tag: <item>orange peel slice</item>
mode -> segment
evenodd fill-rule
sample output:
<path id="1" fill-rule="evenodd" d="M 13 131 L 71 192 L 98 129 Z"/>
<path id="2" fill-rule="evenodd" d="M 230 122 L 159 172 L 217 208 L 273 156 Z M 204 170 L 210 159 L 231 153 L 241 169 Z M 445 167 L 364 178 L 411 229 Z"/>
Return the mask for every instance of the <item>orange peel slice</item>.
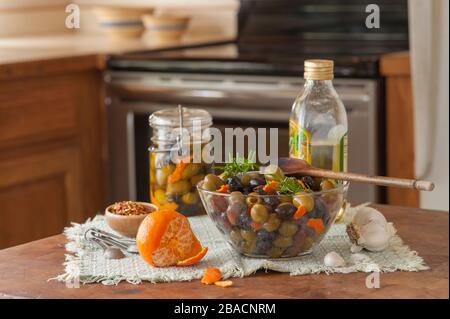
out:
<path id="1" fill-rule="evenodd" d="M 204 274 L 201 280 L 201 283 L 204 284 L 210 285 L 215 283 L 216 282 L 220 281 L 220 280 L 222 276 L 221 271 L 217 268 L 207 268 L 204 270 Z"/>
<path id="2" fill-rule="evenodd" d="M 194 256 L 183 260 L 178 262 L 177 265 L 178 266 L 189 266 L 193 265 L 197 263 L 205 256 L 208 251 L 208 247 L 204 247 L 198 254 Z"/>

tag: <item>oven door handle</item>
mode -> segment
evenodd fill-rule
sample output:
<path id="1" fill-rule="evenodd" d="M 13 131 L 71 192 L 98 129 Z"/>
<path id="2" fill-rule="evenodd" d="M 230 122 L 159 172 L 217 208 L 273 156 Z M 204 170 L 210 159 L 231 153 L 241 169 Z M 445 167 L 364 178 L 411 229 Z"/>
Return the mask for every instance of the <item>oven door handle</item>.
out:
<path id="1" fill-rule="evenodd" d="M 161 86 L 154 86 L 126 83 L 111 83 L 109 86 L 112 90 L 118 92 L 119 96 L 124 95 L 135 95 L 141 97 L 147 96 L 151 99 L 157 98 L 174 100 L 184 98 L 203 100 L 225 101 L 234 100 L 239 100 L 270 99 L 271 102 L 293 102 L 296 96 L 292 94 L 292 91 L 288 92 L 276 91 L 272 89 L 260 90 L 256 89 L 251 91 L 235 89 L 235 90 L 228 88 L 220 89 L 188 88 Z"/>

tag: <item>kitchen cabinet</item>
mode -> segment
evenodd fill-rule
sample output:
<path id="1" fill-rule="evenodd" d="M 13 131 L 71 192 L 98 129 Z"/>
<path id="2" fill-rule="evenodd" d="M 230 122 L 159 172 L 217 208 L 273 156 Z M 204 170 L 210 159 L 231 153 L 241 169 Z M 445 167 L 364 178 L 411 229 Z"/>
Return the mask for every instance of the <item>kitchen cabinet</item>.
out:
<path id="1" fill-rule="evenodd" d="M 388 176 L 415 179 L 414 164 L 414 146 L 413 107 L 409 52 L 401 52 L 382 56 L 380 63 L 380 72 L 385 78 L 386 131 L 386 172 Z M 417 190 L 405 189 L 391 187 L 387 189 L 387 203 L 393 205 L 415 207 L 419 207 L 419 194 Z"/>
<path id="2" fill-rule="evenodd" d="M 80 222 L 104 208 L 105 176 L 104 123 L 102 93 L 101 60 L 95 55 L 73 58 L 65 58 L 0 65 L 0 249 L 59 233 L 71 221 Z"/>

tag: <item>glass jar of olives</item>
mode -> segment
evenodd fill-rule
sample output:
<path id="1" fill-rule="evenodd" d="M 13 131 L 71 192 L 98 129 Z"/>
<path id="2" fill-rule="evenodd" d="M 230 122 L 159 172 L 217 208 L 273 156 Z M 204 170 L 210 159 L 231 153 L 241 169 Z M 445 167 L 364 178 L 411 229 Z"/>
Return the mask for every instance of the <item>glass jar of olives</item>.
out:
<path id="1" fill-rule="evenodd" d="M 206 110 L 184 108 L 179 107 L 160 110 L 153 113 L 149 118 L 149 125 L 153 129 L 149 151 L 150 161 L 150 194 L 151 202 L 160 207 L 167 205 L 175 206 L 177 211 L 187 216 L 204 214 L 205 212 L 196 188 L 196 184 L 203 179 L 206 174 L 212 172 L 212 165 L 203 161 L 202 150 L 210 138 L 209 129 L 212 124 L 212 117 Z"/>

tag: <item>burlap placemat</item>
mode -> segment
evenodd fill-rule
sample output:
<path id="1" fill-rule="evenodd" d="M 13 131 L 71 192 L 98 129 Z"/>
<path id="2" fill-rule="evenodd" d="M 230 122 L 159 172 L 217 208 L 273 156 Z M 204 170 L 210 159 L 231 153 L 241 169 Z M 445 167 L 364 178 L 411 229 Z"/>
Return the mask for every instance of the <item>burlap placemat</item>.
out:
<path id="1" fill-rule="evenodd" d="M 144 281 L 155 282 L 187 281 L 202 278 L 204 267 L 218 267 L 222 272 L 223 278 L 248 276 L 259 270 L 271 270 L 290 273 L 290 275 L 301 275 L 323 273 L 379 272 L 408 271 L 416 271 L 430 269 L 419 255 L 402 242 L 400 237 L 396 235 L 391 239 L 389 247 L 382 252 L 373 253 L 365 251 L 355 254 L 350 253 L 350 243 L 345 230 L 345 224 L 334 224 L 320 244 L 315 247 L 312 254 L 295 259 L 281 261 L 247 258 L 235 252 L 225 241 L 208 216 L 194 217 L 190 218 L 191 227 L 203 246 L 207 246 L 209 250 L 204 259 L 196 265 L 189 267 L 179 267 L 155 268 L 148 265 L 137 255 L 130 254 L 125 258 L 118 260 L 104 259 L 102 250 L 96 245 L 91 243 L 84 238 L 84 231 L 91 227 L 95 227 L 112 232 L 105 223 L 103 216 L 99 215 L 83 224 L 75 224 L 65 229 L 64 234 L 68 237 L 66 260 L 64 264 L 65 273 L 52 279 L 69 282 L 76 280 L 82 283 L 91 283 L 100 282 L 107 285 L 114 285 L 123 280 L 133 284 L 138 284 Z M 328 267 L 323 264 L 323 258 L 330 250 L 339 253 L 345 260 L 348 266 L 342 267 Z M 346 215 L 349 219 L 357 208 L 349 208 Z"/>

